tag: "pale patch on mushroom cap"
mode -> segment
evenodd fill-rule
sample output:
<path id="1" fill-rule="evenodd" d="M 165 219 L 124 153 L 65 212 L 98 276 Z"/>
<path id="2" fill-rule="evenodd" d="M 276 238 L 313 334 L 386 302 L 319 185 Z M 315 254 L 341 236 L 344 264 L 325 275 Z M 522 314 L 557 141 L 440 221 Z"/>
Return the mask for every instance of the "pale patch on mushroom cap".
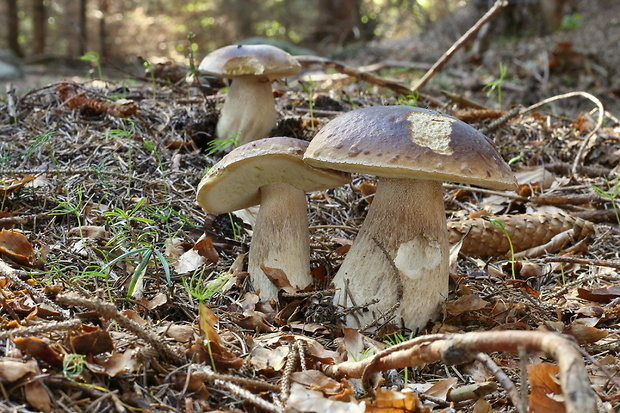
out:
<path id="1" fill-rule="evenodd" d="M 407 106 L 377 106 L 355 110 L 339 116 L 331 121 L 316 134 L 304 155 L 304 161 L 313 166 L 374 175 L 379 177 L 429 179 L 471 184 L 499 190 L 516 189 L 516 180 L 509 166 L 505 163 L 489 140 L 473 127 L 453 117 L 429 110 Z"/>
<path id="2" fill-rule="evenodd" d="M 231 78 L 250 75 L 263 77 L 267 80 L 271 80 L 288 77 L 296 74 L 300 71 L 301 67 L 298 61 L 286 52 L 276 47 L 269 45 L 231 45 L 216 50 L 212 52 L 203 59 L 198 68 L 199 72 L 225 78 Z"/>
<path id="3" fill-rule="evenodd" d="M 302 157 L 308 145 L 306 141 L 285 137 L 263 138 L 237 147 L 219 161 L 202 179 L 197 189 L 197 201 L 205 211 L 216 214 L 229 212 L 260 204 L 260 187 L 276 183 L 287 183 L 305 192 L 314 191 L 337 187 L 350 182 L 350 176 L 343 172 L 326 169 L 318 169 L 304 163 Z"/>

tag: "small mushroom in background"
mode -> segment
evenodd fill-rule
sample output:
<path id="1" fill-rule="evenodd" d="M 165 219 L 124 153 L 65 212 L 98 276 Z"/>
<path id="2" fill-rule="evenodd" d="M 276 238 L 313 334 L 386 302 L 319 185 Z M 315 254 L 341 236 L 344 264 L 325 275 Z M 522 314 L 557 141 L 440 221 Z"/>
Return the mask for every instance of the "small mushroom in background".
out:
<path id="1" fill-rule="evenodd" d="M 273 80 L 283 78 L 297 74 L 301 69 L 299 62 L 289 54 L 279 48 L 269 45 L 232 45 L 215 50 L 204 58 L 197 69 L 200 73 L 233 80 L 230 87 L 218 121 L 216 133 L 219 139 L 229 139 L 238 138 L 238 146 L 267 136 L 276 123 L 277 113 L 271 84 Z"/>
<path id="2" fill-rule="evenodd" d="M 333 280 L 337 290 L 334 300 L 336 305 L 350 307 L 354 304 L 366 307 L 367 311 L 346 317 L 346 325 L 352 327 L 363 327 L 385 316 L 395 315 L 399 325 L 401 316 L 405 327 L 415 331 L 439 316 L 441 306 L 448 294 L 448 276 L 449 258 L 448 236 L 442 190 L 442 181 L 466 183 L 501 190 L 516 189 L 516 181 L 509 167 L 501 158 L 489 140 L 480 132 L 458 119 L 432 111 L 408 106 L 377 106 L 355 110 L 339 116 L 331 121 L 317 133 L 305 153 L 304 161 L 312 166 L 379 176 L 376 194 L 357 237 Z"/>
<path id="3" fill-rule="evenodd" d="M 283 270 L 293 287 L 304 288 L 312 283 L 310 272 L 310 255 L 306 192 L 330 189 L 350 182 L 349 174 L 337 171 L 315 168 L 304 163 L 302 157 L 309 142 L 287 137 L 274 137 L 257 140 L 238 147 L 222 158 L 202 179 L 197 190 L 197 202 L 207 212 L 214 214 L 226 213 L 260 204 L 249 252 L 248 270 L 253 288 L 260 291 L 260 297 L 265 300 L 277 299 L 278 290 L 270 281 L 260 267 L 262 265 Z"/>

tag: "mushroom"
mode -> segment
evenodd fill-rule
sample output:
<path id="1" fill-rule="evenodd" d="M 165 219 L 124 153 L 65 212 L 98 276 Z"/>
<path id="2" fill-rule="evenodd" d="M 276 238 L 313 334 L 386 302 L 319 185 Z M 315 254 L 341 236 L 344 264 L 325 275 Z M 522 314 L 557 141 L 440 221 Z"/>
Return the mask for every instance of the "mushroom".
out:
<path id="1" fill-rule="evenodd" d="M 353 302 L 366 308 L 365 313 L 347 316 L 346 324 L 353 327 L 362 327 L 390 316 L 402 317 L 404 326 L 412 330 L 420 329 L 439 315 L 442 302 L 447 298 L 449 257 L 448 236 L 442 191 L 442 180 L 472 184 L 500 190 L 516 188 L 516 181 L 509 167 L 500 157 L 490 141 L 480 132 L 458 119 L 433 111 L 406 106 L 378 106 L 359 109 L 339 116 L 331 121 L 317 133 L 305 153 L 304 161 L 312 166 L 378 176 L 377 190 L 357 237 L 333 280 L 337 290 L 334 300 L 335 304 L 350 307 Z"/>
<path id="2" fill-rule="evenodd" d="M 276 47 L 268 45 L 232 45 L 215 50 L 204 58 L 198 68 L 198 72 L 219 77 L 233 79 L 230 87 L 218 121 L 216 133 L 219 139 L 238 139 L 238 145 L 266 137 L 276 123 L 277 115 L 271 84 L 273 80 L 283 78 L 297 74 L 301 68 L 299 62 L 286 52 Z"/>
<path id="3" fill-rule="evenodd" d="M 303 163 L 302 156 L 309 142 L 287 137 L 273 137 L 260 139 L 235 148 L 210 169 L 198 185 L 197 202 L 207 212 L 214 214 L 225 213 L 260 204 L 249 252 L 248 270 L 253 288 L 260 291 L 260 297 L 265 300 L 276 299 L 278 290 L 269 280 L 260 266 L 282 269 L 293 287 L 304 288 L 312 283 L 309 260 L 309 239 L 306 192 L 321 190 L 340 186 L 350 182 L 350 175 L 342 172 L 315 168 Z"/>

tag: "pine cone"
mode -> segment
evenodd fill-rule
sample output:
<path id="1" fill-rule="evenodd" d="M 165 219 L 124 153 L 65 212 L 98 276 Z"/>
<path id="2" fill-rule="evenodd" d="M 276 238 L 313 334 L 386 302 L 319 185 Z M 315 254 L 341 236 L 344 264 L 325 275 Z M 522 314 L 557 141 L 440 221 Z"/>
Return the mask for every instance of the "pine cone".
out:
<path id="1" fill-rule="evenodd" d="M 502 222 L 513 244 L 515 253 L 545 244 L 554 236 L 569 229 L 573 229 L 575 240 L 583 239 L 594 232 L 594 224 L 583 219 L 560 213 L 538 212 L 540 213 L 509 215 L 490 217 Z M 493 223 L 483 218 L 476 218 L 461 221 L 448 223 L 449 237 L 450 243 L 455 244 L 465 236 L 460 252 L 466 255 L 484 258 L 501 256 L 507 254 L 510 250 L 509 242 L 503 230 L 493 225 Z"/>

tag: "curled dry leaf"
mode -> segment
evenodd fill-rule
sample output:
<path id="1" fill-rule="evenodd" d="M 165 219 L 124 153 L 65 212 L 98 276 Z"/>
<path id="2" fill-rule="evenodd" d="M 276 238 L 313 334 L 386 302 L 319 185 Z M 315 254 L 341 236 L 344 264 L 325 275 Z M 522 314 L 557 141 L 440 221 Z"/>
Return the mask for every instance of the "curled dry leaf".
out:
<path id="1" fill-rule="evenodd" d="M 54 367 L 62 367 L 63 357 L 45 341 L 36 337 L 25 337 L 23 338 L 17 338 L 13 340 L 15 344 L 21 351 L 30 355 L 35 359 L 46 363 Z"/>
<path id="2" fill-rule="evenodd" d="M 73 337 L 71 339 L 71 345 L 75 353 L 84 355 L 91 354 L 95 355 L 113 351 L 114 345 L 111 337 L 108 331 L 97 328 L 96 329 Z"/>
<path id="3" fill-rule="evenodd" d="M 107 237 L 108 233 L 104 226 L 84 225 L 77 227 L 71 228 L 68 233 L 69 236 L 78 236 L 82 238 L 94 239 Z"/>
<path id="4" fill-rule="evenodd" d="M 377 390 L 374 398 L 369 400 L 365 400 L 367 404 L 366 408 L 366 412 L 387 413 L 398 413 L 402 412 L 419 413 L 430 413 L 431 409 L 424 407 L 418 397 L 411 391 L 404 390 L 402 391 L 397 391 L 379 388 Z"/>
<path id="5" fill-rule="evenodd" d="M 565 409 L 563 401 L 562 390 L 557 377 L 559 370 L 558 366 L 547 363 L 539 363 L 526 366 L 531 387 L 530 400 L 530 413 L 564 413 Z"/>
<path id="6" fill-rule="evenodd" d="M 113 352 L 111 356 L 104 360 L 96 359 L 96 363 L 104 368 L 104 370 L 111 378 L 121 373 L 131 373 L 136 371 L 139 367 L 139 363 L 136 359 L 137 350 L 133 349 L 129 349 L 123 353 L 117 352 Z"/>
<path id="7" fill-rule="evenodd" d="M 606 303 L 611 301 L 620 297 L 620 284 L 616 284 L 605 288 L 597 288 L 593 289 L 577 288 L 577 296 L 580 298 L 592 301 Z"/>
<path id="8" fill-rule="evenodd" d="M 0 256 L 4 255 L 21 265 L 31 266 L 34 264 L 35 260 L 34 250 L 31 244 L 28 240 L 27 237 L 20 233 L 10 230 L 2 229 L 0 232 Z"/>
<path id="9" fill-rule="evenodd" d="M 290 283 L 286 274 L 283 270 L 276 268 L 267 267 L 262 264 L 260 267 L 271 282 L 274 285 L 279 289 L 281 289 L 288 293 L 293 293 L 297 292 L 297 289 L 293 288 Z"/>
<path id="10" fill-rule="evenodd" d="M 475 294 L 467 294 L 447 303 L 446 310 L 450 315 L 455 316 L 471 311 L 475 311 L 480 310 L 490 304 Z"/>
<path id="11" fill-rule="evenodd" d="M 27 362 L 9 358 L 0 359 L 0 383 L 12 383 L 31 373 L 35 373 L 38 369 L 37 362 L 33 359 Z"/>
<path id="12" fill-rule="evenodd" d="M 166 335 L 176 341 L 182 343 L 187 343 L 193 338 L 196 333 L 196 329 L 193 327 L 188 325 L 170 324 L 169 326 L 160 328 Z"/>
<path id="13" fill-rule="evenodd" d="M 5 198 L 12 194 L 29 182 L 35 179 L 33 176 L 24 176 L 23 178 L 5 179 L 0 179 L 0 198 Z"/>
<path id="14" fill-rule="evenodd" d="M 322 392 L 308 389 L 302 385 L 297 383 L 292 383 L 291 390 L 286 406 L 288 410 L 295 411 L 315 413 L 362 413 L 367 411 L 365 404 L 352 402 L 344 402 L 330 399 L 325 397 Z"/>
<path id="15" fill-rule="evenodd" d="M 594 327 L 584 325 L 578 322 L 574 322 L 569 329 L 563 332 L 574 337 L 580 345 L 587 344 L 591 344 L 596 342 L 608 336 L 609 333 L 607 331 L 598 329 Z"/>

